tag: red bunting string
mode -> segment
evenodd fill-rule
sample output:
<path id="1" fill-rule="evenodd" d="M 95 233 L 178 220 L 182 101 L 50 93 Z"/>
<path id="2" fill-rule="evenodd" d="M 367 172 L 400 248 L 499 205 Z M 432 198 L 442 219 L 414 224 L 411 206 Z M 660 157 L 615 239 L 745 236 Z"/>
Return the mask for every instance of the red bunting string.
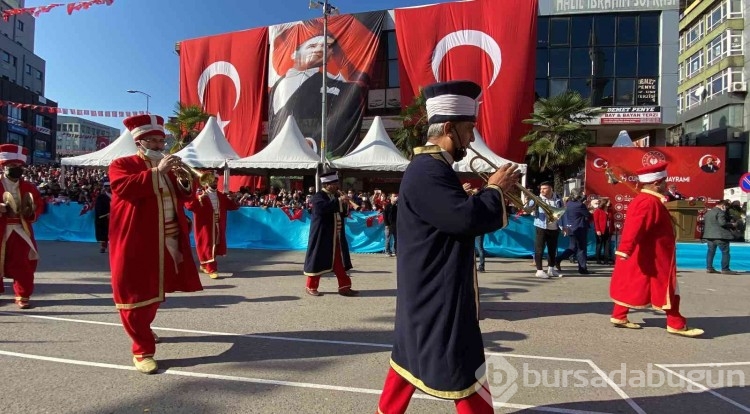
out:
<path id="1" fill-rule="evenodd" d="M 113 4 L 114 0 L 91 0 L 87 1 L 84 1 L 66 4 L 56 3 L 43 6 L 9 9 L 2 12 L 3 20 L 7 22 L 11 16 L 27 13 L 35 17 L 39 17 L 43 13 L 49 12 L 53 9 L 61 6 L 66 5 L 68 15 L 71 15 L 74 11 L 81 10 L 86 10 L 95 5 L 104 5 L 108 6 Z"/>
<path id="2" fill-rule="evenodd" d="M 135 115 L 142 115 L 148 113 L 145 111 L 122 111 L 100 110 L 92 110 L 74 109 L 40 105 L 20 103 L 0 100 L 0 106 L 9 105 L 21 109 L 28 109 L 44 113 L 68 115 L 75 115 L 97 117 L 106 117 L 123 118 Z"/>

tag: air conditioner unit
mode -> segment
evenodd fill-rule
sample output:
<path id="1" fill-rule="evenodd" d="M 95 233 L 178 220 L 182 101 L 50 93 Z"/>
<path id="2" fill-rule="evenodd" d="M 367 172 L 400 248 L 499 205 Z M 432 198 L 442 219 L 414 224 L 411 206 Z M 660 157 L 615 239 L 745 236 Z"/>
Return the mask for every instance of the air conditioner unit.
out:
<path id="1" fill-rule="evenodd" d="M 747 87 L 746 82 L 732 82 L 729 86 L 729 91 L 732 92 L 747 92 Z"/>

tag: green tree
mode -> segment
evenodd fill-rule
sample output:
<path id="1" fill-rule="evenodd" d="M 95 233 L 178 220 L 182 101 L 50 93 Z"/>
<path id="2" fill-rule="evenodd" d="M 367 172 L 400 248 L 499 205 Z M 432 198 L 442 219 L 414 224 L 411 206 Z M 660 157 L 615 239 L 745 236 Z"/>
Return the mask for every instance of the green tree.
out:
<path id="1" fill-rule="evenodd" d="M 397 148 L 409 159 L 412 159 L 414 148 L 419 146 L 424 145 L 428 127 L 425 103 L 425 99 L 420 89 L 420 94 L 414 98 L 413 102 L 408 106 L 404 108 L 399 116 L 403 126 L 397 130 L 394 136 L 393 141 Z"/>
<path id="2" fill-rule="evenodd" d="M 174 114 L 165 125 L 165 128 L 174 136 L 175 140 L 174 144 L 170 147 L 170 153 L 174 153 L 182 149 L 194 139 L 200 132 L 205 123 L 211 115 L 205 112 L 200 105 L 191 105 L 178 102 L 175 106 Z"/>
<path id="3" fill-rule="evenodd" d="M 604 112 L 602 108 L 594 108 L 590 106 L 590 102 L 575 91 L 567 91 L 561 94 L 548 98 L 541 98 L 536 102 L 530 119 L 526 119 L 521 122 L 533 125 L 533 130 L 520 139 L 529 144 L 527 151 L 530 166 L 537 167 L 540 172 L 550 171 L 553 175 L 555 192 L 562 195 L 566 173 L 578 170 L 585 160 L 586 148 L 591 136 L 590 132 L 585 129 L 585 124 Z"/>

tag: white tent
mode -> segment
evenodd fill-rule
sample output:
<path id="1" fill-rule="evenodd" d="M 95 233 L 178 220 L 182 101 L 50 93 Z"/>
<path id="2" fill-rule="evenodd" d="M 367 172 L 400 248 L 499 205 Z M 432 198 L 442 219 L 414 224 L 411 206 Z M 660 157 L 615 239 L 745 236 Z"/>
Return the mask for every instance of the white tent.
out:
<path id="1" fill-rule="evenodd" d="M 281 170 L 288 169 L 301 170 L 316 169 L 319 163 L 319 156 L 309 146 L 293 117 L 289 116 L 277 136 L 272 139 L 266 147 L 258 153 L 248 157 L 228 161 L 229 169 L 257 170 Z"/>
<path id="2" fill-rule="evenodd" d="M 404 171 L 409 164 L 409 160 L 405 158 L 393 143 L 387 133 L 380 116 L 374 118 L 371 126 L 363 140 L 352 152 L 341 158 L 331 162 L 332 166 L 339 169 L 348 169 L 374 171 Z"/>
<path id="3" fill-rule="evenodd" d="M 72 157 L 62 158 L 60 163 L 64 166 L 68 165 L 73 166 L 102 167 L 109 166 L 113 160 L 121 157 L 134 155 L 138 151 L 134 140 L 127 128 L 116 140 L 104 148 L 95 152 Z"/>
<path id="4" fill-rule="evenodd" d="M 239 159 L 240 157 L 234 150 L 228 142 L 219 125 L 215 117 L 211 116 L 198 136 L 184 148 L 176 153 L 186 164 L 196 168 L 223 168 L 228 160 Z"/>
<path id="5" fill-rule="evenodd" d="M 468 149 L 466 157 L 453 165 L 454 170 L 458 172 L 472 172 L 469 165 L 470 160 L 478 154 L 485 157 L 497 167 L 499 167 L 512 162 L 497 155 L 488 147 L 476 128 L 474 130 L 475 140 L 471 144 L 471 148 Z M 473 166 L 480 172 L 493 172 L 494 168 L 490 167 L 487 163 L 482 160 L 478 160 L 473 163 Z M 527 164 L 519 164 L 519 169 L 525 176 L 527 168 Z"/>

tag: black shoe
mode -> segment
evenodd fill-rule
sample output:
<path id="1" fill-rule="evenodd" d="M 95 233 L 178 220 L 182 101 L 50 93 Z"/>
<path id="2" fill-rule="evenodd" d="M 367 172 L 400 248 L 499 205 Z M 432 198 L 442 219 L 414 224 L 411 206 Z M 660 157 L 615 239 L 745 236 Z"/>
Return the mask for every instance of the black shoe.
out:
<path id="1" fill-rule="evenodd" d="M 592 272 L 588 271 L 587 268 L 579 268 L 578 273 L 583 275 L 592 274 Z"/>
<path id="2" fill-rule="evenodd" d="M 479 266 L 481 267 L 478 267 L 477 271 L 483 273 L 485 272 L 485 270 L 484 266 Z"/>
<path id="3" fill-rule="evenodd" d="M 707 269 L 707 273 L 708 273 L 712 274 L 710 273 L 716 274 L 721 273 L 715 269 L 711 268 L 712 269 Z"/>
<path id="4" fill-rule="evenodd" d="M 722 269 L 721 274 L 732 275 L 739 275 L 740 273 L 735 271 L 729 270 L 723 270 Z"/>

